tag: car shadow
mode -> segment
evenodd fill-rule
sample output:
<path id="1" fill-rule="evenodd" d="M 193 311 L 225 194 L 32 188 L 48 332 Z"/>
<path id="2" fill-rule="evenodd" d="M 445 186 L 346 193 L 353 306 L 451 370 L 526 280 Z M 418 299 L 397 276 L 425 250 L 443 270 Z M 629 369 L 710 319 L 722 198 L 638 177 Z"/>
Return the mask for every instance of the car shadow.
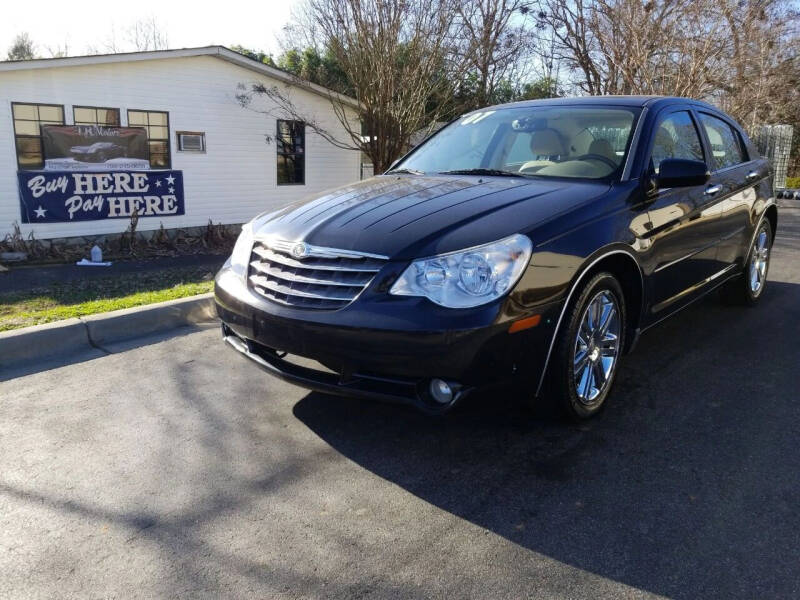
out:
<path id="1" fill-rule="evenodd" d="M 536 417 L 506 395 L 496 393 L 474 398 L 444 418 L 428 418 L 409 409 L 311 393 L 294 406 L 295 415 L 333 448 L 362 467 L 438 507 L 531 550 L 595 574 L 650 592 L 677 598 L 796 597 L 799 578 L 800 518 L 796 509 L 800 491 L 800 439 L 798 398 L 800 285 L 771 281 L 757 310 L 720 306 L 714 294 L 644 334 L 638 347 L 623 363 L 611 404 L 597 420 L 576 426 L 553 417 Z"/>

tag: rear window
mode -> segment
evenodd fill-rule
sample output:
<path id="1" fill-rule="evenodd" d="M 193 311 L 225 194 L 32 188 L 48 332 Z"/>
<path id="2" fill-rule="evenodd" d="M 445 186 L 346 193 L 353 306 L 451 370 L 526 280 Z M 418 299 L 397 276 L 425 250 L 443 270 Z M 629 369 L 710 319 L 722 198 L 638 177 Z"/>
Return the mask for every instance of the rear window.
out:
<path id="1" fill-rule="evenodd" d="M 706 113 L 701 113 L 700 118 L 706 133 L 711 148 L 713 163 L 716 171 L 738 165 L 746 161 L 745 154 L 741 138 L 738 133 L 727 122 Z"/>

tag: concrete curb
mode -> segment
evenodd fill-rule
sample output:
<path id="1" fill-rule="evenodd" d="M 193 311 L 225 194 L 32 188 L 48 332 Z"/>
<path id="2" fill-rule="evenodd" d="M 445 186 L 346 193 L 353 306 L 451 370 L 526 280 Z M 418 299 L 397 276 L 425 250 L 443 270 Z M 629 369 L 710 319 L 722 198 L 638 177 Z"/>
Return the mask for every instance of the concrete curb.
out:
<path id="1" fill-rule="evenodd" d="M 213 321 L 217 318 L 212 292 L 202 295 L 66 320 L 0 333 L 0 369 L 62 355 L 73 355 L 97 349 L 107 344 L 117 343 L 183 326 Z"/>

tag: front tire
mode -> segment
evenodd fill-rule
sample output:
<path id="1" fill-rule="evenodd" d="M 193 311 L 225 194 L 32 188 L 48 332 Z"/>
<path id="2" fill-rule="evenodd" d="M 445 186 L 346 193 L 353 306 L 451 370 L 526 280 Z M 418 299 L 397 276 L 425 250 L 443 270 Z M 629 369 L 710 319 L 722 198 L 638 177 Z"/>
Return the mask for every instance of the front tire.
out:
<path id="1" fill-rule="evenodd" d="M 601 272 L 592 277 L 567 309 L 565 321 L 560 329 L 548 375 L 549 392 L 564 413 L 574 420 L 583 420 L 593 417 L 602 410 L 611 391 L 626 338 L 626 305 L 621 285 L 611 273 Z"/>

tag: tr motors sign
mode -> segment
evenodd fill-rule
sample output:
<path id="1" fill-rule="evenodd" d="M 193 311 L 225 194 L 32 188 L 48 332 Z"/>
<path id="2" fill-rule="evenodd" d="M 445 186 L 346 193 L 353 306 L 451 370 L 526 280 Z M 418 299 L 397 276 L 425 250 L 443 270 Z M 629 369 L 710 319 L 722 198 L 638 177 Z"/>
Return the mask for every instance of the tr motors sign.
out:
<path id="1" fill-rule="evenodd" d="M 95 172 L 45 171 L 18 171 L 22 223 L 46 223 L 97 220 L 113 218 L 130 218 L 134 212 L 141 216 L 171 216 L 184 214 L 183 176 L 181 171 L 151 171 Z"/>
<path id="2" fill-rule="evenodd" d="M 44 169 L 56 171 L 110 171 L 141 170 L 150 168 L 147 134 L 145 128 L 127 127 L 110 127 L 94 125 L 48 125 L 41 128 L 45 161 Z"/>

